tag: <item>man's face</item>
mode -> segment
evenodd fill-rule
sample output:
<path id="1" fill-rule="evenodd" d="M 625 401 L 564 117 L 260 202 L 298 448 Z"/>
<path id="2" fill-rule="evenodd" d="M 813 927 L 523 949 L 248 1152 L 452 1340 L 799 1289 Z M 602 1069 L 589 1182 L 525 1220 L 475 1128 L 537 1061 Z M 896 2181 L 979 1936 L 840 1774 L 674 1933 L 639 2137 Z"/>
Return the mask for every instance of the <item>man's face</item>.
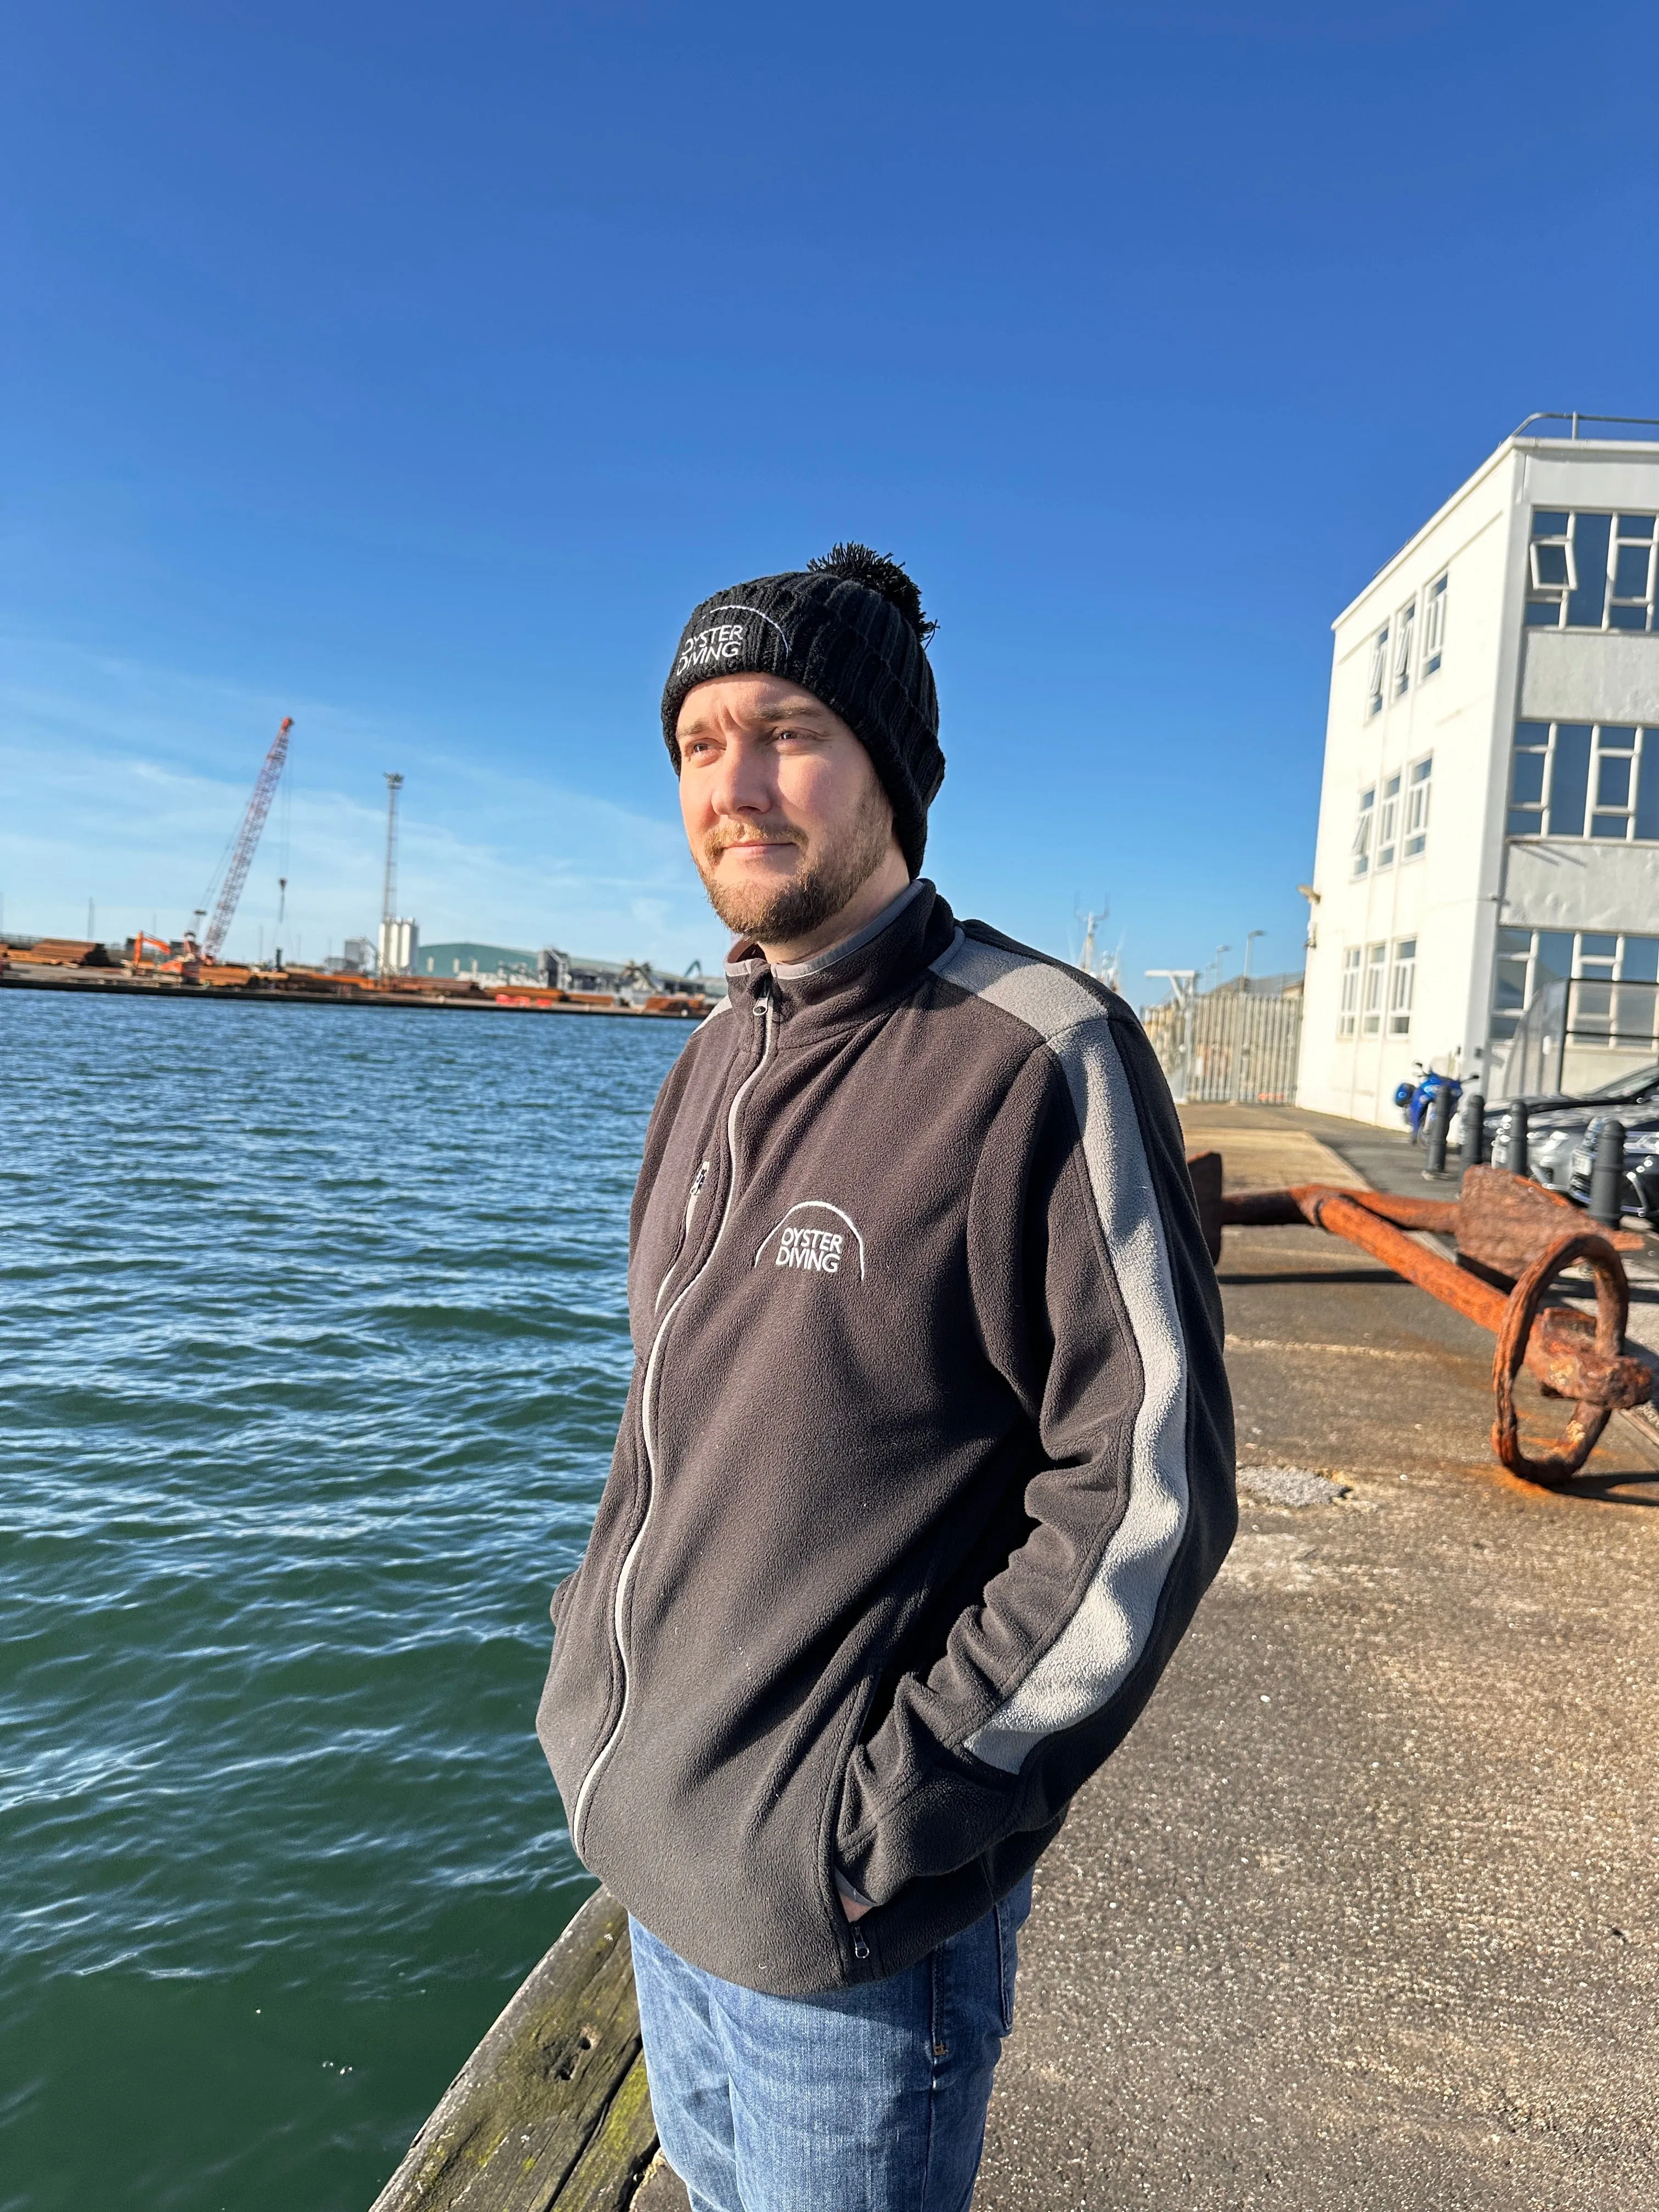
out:
<path id="1" fill-rule="evenodd" d="M 798 686 L 773 677 L 744 674 L 715 678 L 693 687 L 681 705 L 677 723 L 682 813 L 691 852 L 716 914 L 739 937 L 780 944 L 806 935 L 840 912 L 895 847 L 890 805 L 862 743 L 835 712 Z"/>

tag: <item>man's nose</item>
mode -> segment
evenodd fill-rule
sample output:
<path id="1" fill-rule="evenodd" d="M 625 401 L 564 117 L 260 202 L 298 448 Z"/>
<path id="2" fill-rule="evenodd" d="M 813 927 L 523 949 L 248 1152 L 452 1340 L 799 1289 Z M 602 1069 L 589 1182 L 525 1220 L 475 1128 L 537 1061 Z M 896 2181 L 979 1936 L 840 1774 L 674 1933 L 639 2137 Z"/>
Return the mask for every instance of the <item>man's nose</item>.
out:
<path id="1" fill-rule="evenodd" d="M 770 810 L 774 799 L 768 763 L 746 746 L 728 746 L 721 759 L 712 796 L 716 812 L 732 815 L 763 814 Z"/>

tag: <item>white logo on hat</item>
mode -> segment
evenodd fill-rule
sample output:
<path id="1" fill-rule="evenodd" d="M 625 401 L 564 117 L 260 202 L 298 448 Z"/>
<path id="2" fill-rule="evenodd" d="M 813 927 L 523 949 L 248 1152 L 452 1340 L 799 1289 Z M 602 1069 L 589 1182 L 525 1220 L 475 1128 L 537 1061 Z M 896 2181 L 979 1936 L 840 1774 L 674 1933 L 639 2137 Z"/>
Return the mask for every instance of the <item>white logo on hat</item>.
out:
<path id="1" fill-rule="evenodd" d="M 723 666 L 737 659 L 740 654 L 744 634 L 741 624 L 718 624 L 693 634 L 684 645 L 674 671 L 677 679 L 691 670 Z"/>
<path id="2" fill-rule="evenodd" d="M 744 632 L 741 624 L 717 623 L 692 635 L 682 646 L 672 682 L 695 670 L 721 667 L 739 658 Z M 727 602 L 709 609 L 713 614 L 732 613 L 753 617 L 775 632 L 787 654 L 791 648 L 788 635 L 769 613 L 744 603 Z"/>

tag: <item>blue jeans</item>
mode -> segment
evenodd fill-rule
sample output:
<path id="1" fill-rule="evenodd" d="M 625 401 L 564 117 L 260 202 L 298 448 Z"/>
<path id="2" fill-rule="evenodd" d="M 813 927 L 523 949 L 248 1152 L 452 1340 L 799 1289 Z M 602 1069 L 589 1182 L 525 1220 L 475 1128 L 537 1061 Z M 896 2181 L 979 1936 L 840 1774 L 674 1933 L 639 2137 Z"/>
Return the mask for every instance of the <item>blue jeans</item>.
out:
<path id="1" fill-rule="evenodd" d="M 885 1979 L 801 1999 L 757 1994 L 694 1967 L 633 1921 L 629 1924 L 652 2105 L 666 2160 L 687 2185 L 695 2212 L 967 2212 L 979 2166 L 993 2074 L 1012 2020 L 1018 1930 L 1030 1909 L 1030 1875 L 992 1911 L 912 1967 Z"/>

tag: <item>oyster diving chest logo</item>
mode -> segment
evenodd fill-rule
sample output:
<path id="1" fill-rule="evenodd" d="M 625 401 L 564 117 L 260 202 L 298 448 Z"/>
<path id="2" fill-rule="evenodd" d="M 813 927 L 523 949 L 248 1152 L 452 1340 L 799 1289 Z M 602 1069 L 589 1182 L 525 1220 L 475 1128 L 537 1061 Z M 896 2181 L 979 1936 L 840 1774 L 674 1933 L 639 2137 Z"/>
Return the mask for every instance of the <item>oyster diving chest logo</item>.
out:
<path id="1" fill-rule="evenodd" d="M 766 1236 L 750 1264 L 757 1266 L 769 1258 L 775 1267 L 825 1274 L 851 1273 L 854 1266 L 860 1281 L 866 1274 L 864 1240 L 850 1216 L 828 1201 L 807 1200 L 793 1205 Z"/>

